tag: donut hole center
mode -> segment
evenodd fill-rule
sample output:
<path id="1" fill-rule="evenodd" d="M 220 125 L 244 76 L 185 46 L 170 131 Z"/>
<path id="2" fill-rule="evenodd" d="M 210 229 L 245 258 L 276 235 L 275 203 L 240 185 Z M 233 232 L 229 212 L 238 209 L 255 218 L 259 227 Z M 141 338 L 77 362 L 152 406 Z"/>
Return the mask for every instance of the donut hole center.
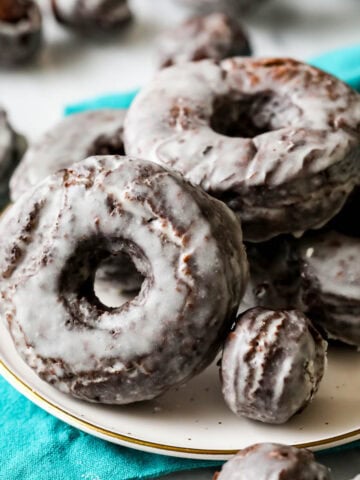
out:
<path id="1" fill-rule="evenodd" d="M 113 308 L 117 308 L 137 297 L 141 290 L 145 277 L 136 267 L 132 259 L 128 254 L 122 252 L 117 254 L 113 254 L 101 261 L 95 273 L 94 284 L 94 293 L 101 303 L 107 307 Z"/>
<path id="2" fill-rule="evenodd" d="M 96 139 L 91 147 L 87 152 L 87 156 L 106 155 L 125 155 L 125 151 L 123 142 L 122 137 L 122 130 L 117 131 L 113 136 L 101 135 Z"/>
<path id="3" fill-rule="evenodd" d="M 262 134 L 276 130 L 287 124 L 295 113 L 291 101 L 282 95 L 267 90 L 253 95 L 242 95 L 241 98 L 235 98 L 231 96 L 223 96 L 216 99 L 213 105 L 213 112 L 210 122 L 211 128 L 216 132 L 227 137 L 252 138 Z"/>
<path id="4" fill-rule="evenodd" d="M 101 313 L 124 307 L 129 302 L 142 295 L 146 290 L 145 279 L 149 280 L 151 276 L 151 268 L 148 260 L 136 245 L 122 239 L 100 237 L 95 237 L 80 241 L 72 254 L 67 260 L 60 274 L 58 290 L 60 301 L 64 304 L 68 314 L 68 326 L 87 324 L 95 324 Z"/>

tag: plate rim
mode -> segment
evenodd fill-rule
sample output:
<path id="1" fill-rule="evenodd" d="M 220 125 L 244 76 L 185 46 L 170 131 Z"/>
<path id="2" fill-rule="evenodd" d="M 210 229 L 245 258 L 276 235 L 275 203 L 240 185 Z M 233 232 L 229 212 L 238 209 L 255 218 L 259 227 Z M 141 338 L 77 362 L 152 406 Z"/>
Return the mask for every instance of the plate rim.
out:
<path id="1" fill-rule="evenodd" d="M 238 450 L 213 450 L 182 447 L 154 442 L 121 434 L 95 424 L 72 413 L 60 405 L 53 402 L 34 389 L 22 378 L 18 376 L 4 360 L 0 357 L 0 372 L 7 381 L 17 390 L 27 398 L 45 411 L 59 419 L 87 433 L 102 439 L 108 440 L 113 443 L 143 451 L 165 455 L 187 458 L 209 460 L 224 460 L 236 454 Z M 316 451 L 318 451 L 337 446 L 355 441 L 360 438 L 360 428 L 345 433 L 315 441 L 303 443 L 293 444 L 296 448 L 307 448 Z"/>

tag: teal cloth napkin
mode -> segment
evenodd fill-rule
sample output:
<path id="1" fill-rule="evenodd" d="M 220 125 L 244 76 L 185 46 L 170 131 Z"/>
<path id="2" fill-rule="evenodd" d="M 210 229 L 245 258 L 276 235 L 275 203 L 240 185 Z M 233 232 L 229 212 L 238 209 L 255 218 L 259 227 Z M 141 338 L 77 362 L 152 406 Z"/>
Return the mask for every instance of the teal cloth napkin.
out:
<path id="1" fill-rule="evenodd" d="M 6 381 L 0 378 L 0 480 L 136 480 L 152 478 L 174 472 L 219 465 L 219 462 L 199 461 L 187 460 L 145 453 L 115 445 L 95 438 L 63 423 L 37 407 L 12 388 Z M 310 63 L 331 73 L 360 90 L 360 45 L 328 53 L 310 61 Z M 139 90 L 134 90 L 129 92 L 99 97 L 68 106 L 64 111 L 67 115 L 91 109 L 108 108 L 128 108 Z M 360 443 L 347 445 L 345 448 L 360 447 Z"/>
<path id="2" fill-rule="evenodd" d="M 139 480 L 143 480 L 174 472 L 218 465 L 220 462 L 196 461 L 146 453 L 116 445 L 96 438 L 78 430 L 66 424 L 47 413 L 28 400 L 7 383 L 4 379 L 0 377 L 0 480 Z"/>

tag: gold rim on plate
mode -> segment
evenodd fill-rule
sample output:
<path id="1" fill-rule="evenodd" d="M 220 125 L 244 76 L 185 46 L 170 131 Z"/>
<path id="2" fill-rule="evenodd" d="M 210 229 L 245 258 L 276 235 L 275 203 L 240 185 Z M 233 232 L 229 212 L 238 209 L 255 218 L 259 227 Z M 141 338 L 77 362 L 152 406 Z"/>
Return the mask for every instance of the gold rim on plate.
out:
<path id="1" fill-rule="evenodd" d="M 13 382 L 15 387 L 20 387 L 20 391 L 24 391 L 29 398 L 34 400 L 37 404 L 44 404 L 53 415 L 59 414 L 63 417 L 68 419 L 71 423 L 81 429 L 85 428 L 91 431 L 98 436 L 99 435 L 118 440 L 127 444 L 142 447 L 150 448 L 167 452 L 172 452 L 199 455 L 216 456 L 234 455 L 239 450 L 209 450 L 172 446 L 143 440 L 114 432 L 110 430 L 97 426 L 92 423 L 82 419 L 48 400 L 34 390 L 24 381 L 20 378 L 0 359 L 0 370 L 6 378 Z M 327 438 L 317 441 L 300 444 L 293 445 L 300 448 L 315 448 L 335 444 L 344 440 L 354 439 L 360 435 L 360 428 L 353 431 L 343 434 Z"/>

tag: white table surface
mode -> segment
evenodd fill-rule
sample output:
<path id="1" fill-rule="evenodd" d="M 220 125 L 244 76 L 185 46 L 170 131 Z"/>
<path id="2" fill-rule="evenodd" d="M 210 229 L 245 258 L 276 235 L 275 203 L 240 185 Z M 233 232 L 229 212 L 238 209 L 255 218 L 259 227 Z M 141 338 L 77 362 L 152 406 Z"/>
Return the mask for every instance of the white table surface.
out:
<path id="1" fill-rule="evenodd" d="M 156 70 L 156 58 L 154 44 L 155 37 L 162 29 L 175 23 L 185 15 L 185 11 L 174 6 L 170 0 L 133 0 L 132 4 L 137 17 L 136 23 L 122 35 L 112 41 L 100 43 L 85 41 L 71 35 L 55 24 L 51 17 L 46 16 L 46 46 L 37 64 L 14 70 L 0 70 L 0 103 L 7 109 L 13 125 L 33 140 L 61 117 L 64 105 L 101 94 L 132 89 L 145 83 L 151 78 Z M 307 59 L 330 49 L 360 43 L 360 0 L 271 0 L 256 14 L 245 20 L 256 54 L 260 56 L 279 55 Z M 348 480 L 360 471 L 360 450 L 321 455 L 321 461 L 332 468 L 335 480 Z M 208 469 L 196 472 L 182 473 L 165 477 L 169 480 L 210 480 L 213 472 Z M 47 1 L 39 0 L 46 7 Z"/>

